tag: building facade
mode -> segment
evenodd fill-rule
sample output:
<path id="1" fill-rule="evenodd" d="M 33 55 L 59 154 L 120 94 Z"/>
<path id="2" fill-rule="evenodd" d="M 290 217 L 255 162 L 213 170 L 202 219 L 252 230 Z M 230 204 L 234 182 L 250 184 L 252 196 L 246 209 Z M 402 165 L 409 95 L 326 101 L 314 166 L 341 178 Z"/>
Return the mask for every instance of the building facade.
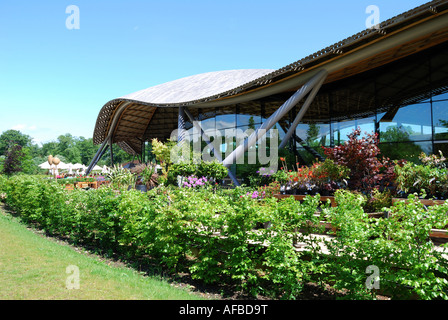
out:
<path id="1" fill-rule="evenodd" d="M 235 70 L 215 72 L 188 77 L 136 92 L 107 102 L 100 111 L 94 131 L 94 142 L 101 146 L 90 167 L 94 165 L 110 145 L 116 144 L 126 151 L 145 160 L 145 145 L 154 138 L 162 140 L 168 139 L 176 129 L 186 131 L 191 143 L 208 137 L 217 135 L 222 140 L 214 144 L 213 150 L 219 150 L 221 160 L 237 175 L 238 159 L 252 150 L 264 139 L 270 139 L 270 129 L 278 129 L 278 143 L 304 163 L 310 163 L 323 155 L 321 146 L 333 146 L 343 143 L 355 128 L 361 128 L 362 132 L 378 134 L 383 155 L 395 159 L 407 159 L 417 161 L 420 153 L 436 153 L 441 151 L 448 156 L 448 0 L 435 0 L 381 23 L 380 27 L 365 30 L 278 70 Z M 245 141 L 248 147 L 233 153 Z M 267 129 L 266 134 L 259 135 L 259 129 Z M 237 135 L 236 131 L 249 133 L 245 136 Z M 205 138 L 197 125 L 208 134 Z"/>

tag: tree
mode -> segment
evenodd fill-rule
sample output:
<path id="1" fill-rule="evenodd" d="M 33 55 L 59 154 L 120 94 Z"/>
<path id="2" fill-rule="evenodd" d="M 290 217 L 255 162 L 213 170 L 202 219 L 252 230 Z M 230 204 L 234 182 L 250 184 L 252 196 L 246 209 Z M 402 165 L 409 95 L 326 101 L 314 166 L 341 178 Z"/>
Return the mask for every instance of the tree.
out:
<path id="1" fill-rule="evenodd" d="M 25 134 L 24 134 L 17 130 L 11 130 L 13 129 L 5 131 L 0 135 L 0 155 L 5 155 L 5 154 L 9 148 L 15 144 L 19 145 L 22 147 L 29 147 L 32 145 L 32 141 L 31 137 Z"/>
<path id="2" fill-rule="evenodd" d="M 59 143 L 55 141 L 49 141 L 51 142 L 47 142 L 42 145 L 40 155 L 43 157 L 47 157 L 50 155 L 54 155 L 59 153 Z"/>
<path id="3" fill-rule="evenodd" d="M 422 151 L 423 151 L 421 147 L 411 141 L 410 136 L 410 132 L 411 134 L 413 129 L 394 126 L 389 126 L 386 131 L 381 132 L 381 143 L 379 146 L 381 150 L 381 154 L 393 160 L 398 160 L 405 159 L 414 162 L 420 162 L 418 158 Z"/>
<path id="4" fill-rule="evenodd" d="M 75 138 L 69 133 L 68 133 L 64 135 L 60 135 L 58 138 L 59 146 L 58 144 L 59 151 L 64 151 L 75 146 L 76 144 L 76 138 Z"/>
<path id="5" fill-rule="evenodd" d="M 360 137 L 362 129 L 358 128 L 348 135 L 349 140 L 342 145 L 331 148 L 322 147 L 328 158 L 332 160 L 338 165 L 342 165 L 350 169 L 350 178 L 348 182 L 349 189 L 369 192 L 380 183 L 383 178 L 379 173 L 383 170 L 388 170 L 389 162 L 385 159 L 380 160 L 376 157 L 380 155 L 379 143 L 377 134 L 366 134 L 366 137 Z"/>
<path id="6" fill-rule="evenodd" d="M 87 139 L 83 137 L 80 137 L 76 144 L 76 146 L 79 150 L 80 151 L 81 163 L 88 165 L 96 153 L 98 149 L 98 146 L 94 145 L 92 137 Z"/>
<path id="7" fill-rule="evenodd" d="M 315 146 L 315 139 L 316 141 L 318 137 L 320 132 L 320 127 L 314 123 L 309 124 L 306 134 L 307 134 L 307 136 L 306 141 L 309 146 Z"/>
<path id="8" fill-rule="evenodd" d="M 80 163 L 81 161 L 81 153 L 77 146 L 66 148 L 64 153 L 67 162 L 72 163 Z"/>
<path id="9" fill-rule="evenodd" d="M 248 128 L 254 130 L 255 130 L 255 121 L 253 116 L 251 116 L 248 121 Z"/>
<path id="10" fill-rule="evenodd" d="M 8 148 L 6 152 L 6 156 L 3 167 L 3 172 L 8 175 L 14 174 L 15 173 L 20 172 L 23 170 L 22 165 L 22 160 L 24 159 L 25 155 L 24 151 L 22 146 L 18 144 L 14 144 Z"/>

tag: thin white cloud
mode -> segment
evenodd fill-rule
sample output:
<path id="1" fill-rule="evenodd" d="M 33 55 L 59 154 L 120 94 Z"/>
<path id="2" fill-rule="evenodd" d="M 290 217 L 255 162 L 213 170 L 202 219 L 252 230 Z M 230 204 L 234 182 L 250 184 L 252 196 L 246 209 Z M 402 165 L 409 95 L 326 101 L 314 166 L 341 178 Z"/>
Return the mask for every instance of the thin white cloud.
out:
<path id="1" fill-rule="evenodd" d="M 31 125 L 31 126 L 24 124 L 18 124 L 12 127 L 11 128 L 11 129 L 21 131 L 33 131 L 38 129 L 39 128 L 35 125 Z"/>
<path id="2" fill-rule="evenodd" d="M 23 130 L 27 127 L 26 126 L 25 124 L 18 124 L 10 128 L 13 130 L 19 130 L 17 131 Z"/>

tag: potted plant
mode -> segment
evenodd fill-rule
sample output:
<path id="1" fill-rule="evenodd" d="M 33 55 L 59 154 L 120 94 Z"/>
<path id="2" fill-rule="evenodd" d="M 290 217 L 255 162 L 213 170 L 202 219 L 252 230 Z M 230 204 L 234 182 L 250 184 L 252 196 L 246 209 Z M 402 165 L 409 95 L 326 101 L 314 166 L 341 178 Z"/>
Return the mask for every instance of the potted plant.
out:
<path id="1" fill-rule="evenodd" d="M 141 180 L 142 184 L 141 185 L 137 185 L 136 188 L 137 188 L 143 192 L 145 192 L 150 189 L 154 188 L 158 183 L 158 175 L 156 169 L 156 167 L 152 165 L 148 165 L 142 170 L 141 175 Z"/>
<path id="2" fill-rule="evenodd" d="M 448 196 L 448 171 L 445 165 L 443 154 L 439 157 L 434 155 L 426 156 L 423 152 L 420 156 L 420 160 L 422 161 L 422 165 L 418 165 L 411 162 L 408 162 L 400 166 L 396 166 L 394 170 L 395 174 L 395 183 L 399 192 L 401 192 L 403 197 L 406 197 L 407 195 L 417 193 L 423 198 L 439 200 L 445 200 Z M 425 201 L 425 203 L 432 204 L 428 201 Z"/>
<path id="3" fill-rule="evenodd" d="M 107 175 L 111 182 L 112 187 L 113 187 L 119 190 L 125 188 L 129 189 L 134 187 L 136 183 L 136 175 L 121 166 L 119 166 L 115 165 L 110 171 Z"/>

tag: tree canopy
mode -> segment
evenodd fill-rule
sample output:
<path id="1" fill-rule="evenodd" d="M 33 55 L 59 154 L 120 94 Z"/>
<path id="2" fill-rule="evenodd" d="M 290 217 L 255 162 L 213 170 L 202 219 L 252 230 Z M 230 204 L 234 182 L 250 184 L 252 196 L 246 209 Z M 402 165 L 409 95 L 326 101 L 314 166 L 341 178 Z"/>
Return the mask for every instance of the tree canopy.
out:
<path id="1" fill-rule="evenodd" d="M 39 173 L 38 165 L 46 161 L 49 155 L 58 156 L 64 163 L 80 163 L 88 165 L 98 150 L 98 146 L 94 145 L 92 138 L 76 137 L 68 133 L 59 136 L 56 140 L 46 142 L 41 145 L 33 143 L 33 139 L 28 135 L 24 134 L 17 130 L 6 130 L 0 136 L 0 172 L 4 172 L 6 162 L 8 162 L 8 170 L 11 171 L 10 162 L 13 161 L 9 158 L 14 154 L 14 172 L 21 171 L 27 173 Z M 121 163 L 133 160 L 131 156 L 118 147 L 114 147 L 114 163 Z M 106 165 L 110 165 L 110 154 L 106 153 L 98 164 L 101 166 Z M 20 170 L 16 169 L 19 165 Z"/>

